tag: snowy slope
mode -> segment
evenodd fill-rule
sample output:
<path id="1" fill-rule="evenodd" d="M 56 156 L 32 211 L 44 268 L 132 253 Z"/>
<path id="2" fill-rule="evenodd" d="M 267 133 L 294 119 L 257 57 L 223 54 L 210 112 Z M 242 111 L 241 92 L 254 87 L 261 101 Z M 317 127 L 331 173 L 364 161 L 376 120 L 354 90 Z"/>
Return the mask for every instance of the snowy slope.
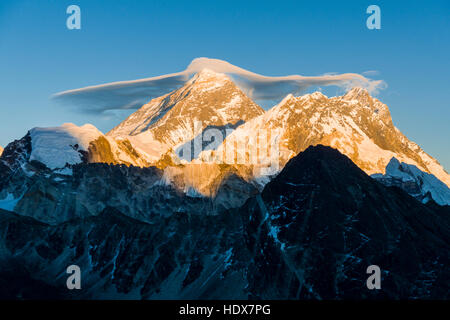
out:
<path id="1" fill-rule="evenodd" d="M 416 144 L 403 135 L 393 124 L 388 107 L 376 99 L 371 97 L 366 90 L 356 87 L 343 96 L 329 98 L 319 92 L 298 97 L 289 94 L 277 105 L 262 115 L 243 125 L 230 135 L 214 154 L 216 161 L 223 161 L 224 150 L 228 140 L 240 141 L 244 145 L 250 141 L 257 141 L 257 135 L 277 133 L 280 138 L 279 143 L 279 155 L 280 169 L 292 157 L 312 145 L 322 144 L 336 148 L 347 156 L 368 174 L 383 173 L 392 156 L 403 162 L 414 165 L 424 172 L 431 173 L 446 184 L 450 186 L 450 176 L 436 160 L 427 154 Z M 201 157 L 206 159 L 211 157 L 211 152 L 204 152 Z"/>
<path id="2" fill-rule="evenodd" d="M 131 143 L 151 160 L 156 161 L 167 152 L 191 140 L 208 126 L 222 127 L 248 121 L 264 113 L 265 111 L 244 94 L 233 82 L 230 78 L 224 74 L 205 69 L 198 73 L 181 88 L 161 97 L 152 100 L 130 116 L 106 135 L 115 139 L 128 139 Z"/>
<path id="3" fill-rule="evenodd" d="M 44 164 L 51 169 L 64 168 L 67 164 L 72 165 L 80 163 L 83 161 L 90 162 L 98 162 L 139 166 L 148 166 L 147 156 L 134 148 L 128 140 L 124 139 L 114 139 L 103 135 L 97 128 L 90 124 L 86 124 L 82 126 L 77 126 L 70 123 L 66 123 L 59 127 L 41 128 L 35 128 L 30 131 L 32 149 L 29 161 L 36 160 Z"/>
<path id="4" fill-rule="evenodd" d="M 72 165 L 82 162 L 80 151 L 88 151 L 90 143 L 102 135 L 102 133 L 92 125 L 89 124 L 79 127 L 71 123 L 66 123 L 59 127 L 41 128 L 35 128 L 30 130 L 30 134 L 32 143 L 32 150 L 30 160 L 37 160 L 44 164 L 50 169 L 63 168 L 68 164 Z"/>
<path id="5" fill-rule="evenodd" d="M 379 174 L 371 176 L 385 184 L 398 186 L 413 195 L 424 203 L 428 202 L 430 195 L 439 205 L 450 205 L 450 191 L 449 187 L 433 175 L 422 171 L 415 166 L 401 162 L 394 158 L 392 158 L 386 168 L 385 175 Z"/>

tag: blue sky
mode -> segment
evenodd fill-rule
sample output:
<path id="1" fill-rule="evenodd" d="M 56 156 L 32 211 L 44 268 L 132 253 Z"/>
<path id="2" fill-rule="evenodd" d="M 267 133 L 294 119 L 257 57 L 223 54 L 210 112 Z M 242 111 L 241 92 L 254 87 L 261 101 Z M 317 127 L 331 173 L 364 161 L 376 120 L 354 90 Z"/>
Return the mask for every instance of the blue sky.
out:
<path id="1" fill-rule="evenodd" d="M 53 0 L 15 1 L 1 0 L 0 6 L 0 145 L 4 146 L 14 139 L 22 137 L 28 129 L 37 126 L 56 126 L 68 121 L 77 124 L 92 123 L 105 133 L 124 117 L 87 114 L 58 105 L 49 99 L 56 92 L 115 81 L 139 79 L 184 70 L 196 56 L 221 59 L 254 72 L 270 76 L 296 74 L 311 76 L 334 73 L 377 71 L 371 78 L 384 80 L 389 86 L 376 96 L 389 106 L 395 124 L 400 130 L 443 164 L 446 169 L 450 169 L 450 107 L 449 103 L 450 45 L 450 1 L 218 1 L 147 1 Z M 67 30 L 66 25 L 66 8 L 73 3 L 81 7 L 82 30 Z M 366 26 L 366 7 L 376 3 L 381 9 L 382 30 L 368 30 Z"/>

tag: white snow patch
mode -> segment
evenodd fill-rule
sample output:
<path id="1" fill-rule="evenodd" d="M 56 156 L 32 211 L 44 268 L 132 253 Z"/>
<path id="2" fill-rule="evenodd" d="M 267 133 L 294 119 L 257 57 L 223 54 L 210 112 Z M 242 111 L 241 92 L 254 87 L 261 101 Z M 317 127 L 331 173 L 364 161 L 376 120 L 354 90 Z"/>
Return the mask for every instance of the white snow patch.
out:
<path id="1" fill-rule="evenodd" d="M 450 205 L 450 190 L 445 183 L 441 181 L 434 175 L 422 171 L 415 166 L 404 162 L 400 163 L 396 158 L 392 158 L 386 168 L 386 173 L 383 177 L 391 177 L 399 179 L 405 182 L 411 181 L 415 181 L 420 188 L 423 196 L 429 192 L 436 203 L 443 205 Z"/>
<path id="2" fill-rule="evenodd" d="M 30 160 L 37 160 L 44 164 L 50 169 L 63 168 L 68 164 L 76 164 L 81 162 L 81 157 L 79 150 L 87 151 L 89 146 L 90 142 L 102 135 L 100 131 L 92 125 L 89 124 L 79 127 L 71 123 L 66 123 L 59 127 L 37 128 L 30 130 L 32 145 L 32 150 Z"/>

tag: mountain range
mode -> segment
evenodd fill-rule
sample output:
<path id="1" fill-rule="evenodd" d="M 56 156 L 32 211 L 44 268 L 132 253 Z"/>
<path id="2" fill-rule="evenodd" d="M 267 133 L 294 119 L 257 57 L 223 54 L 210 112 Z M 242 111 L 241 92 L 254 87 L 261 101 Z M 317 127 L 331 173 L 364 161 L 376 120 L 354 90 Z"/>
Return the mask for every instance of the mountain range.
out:
<path id="1" fill-rule="evenodd" d="M 1 285 L 0 296 L 34 298 L 43 290 L 55 298 L 116 298 L 159 299 L 211 298 L 274 299 L 448 298 L 450 178 L 442 166 L 394 126 L 388 107 L 361 88 L 353 88 L 344 95 L 330 98 L 318 92 L 297 97 L 290 94 L 267 112 L 258 105 L 226 74 L 203 69 L 178 89 L 151 100 L 105 135 L 91 124 L 80 126 L 68 123 L 52 128 L 33 128 L 22 138 L 7 144 L 0 157 L 0 285 L 12 277 L 25 286 Z M 64 291 L 66 265 L 76 264 L 88 273 L 83 292 Z M 383 291 L 369 291 L 365 286 L 366 266 L 379 264 L 383 271 Z"/>
<path id="2" fill-rule="evenodd" d="M 431 174 L 443 183 L 433 185 L 440 191 L 431 193 L 431 197 L 440 204 L 449 204 L 450 176 L 438 162 L 405 136 L 394 126 L 388 107 L 377 99 L 370 96 L 366 89 L 353 88 L 343 96 L 329 98 L 319 92 L 296 97 L 289 95 L 267 112 L 254 102 L 226 75 L 205 69 L 193 76 L 184 86 L 165 95 L 151 100 L 105 135 L 91 125 L 78 126 L 66 124 L 56 128 L 33 128 L 28 134 L 31 140 L 29 160 L 37 160 L 53 170 L 70 170 L 70 166 L 80 162 L 91 163 L 123 164 L 142 167 L 155 166 L 163 170 L 165 179 L 184 192 L 197 193 L 202 196 L 214 197 L 222 180 L 233 174 L 259 190 L 279 172 L 288 160 L 311 145 L 323 144 L 334 147 L 347 156 L 369 175 L 386 174 L 386 167 L 393 157 L 401 162 L 412 165 L 424 173 Z M 276 146 L 272 155 L 263 154 L 261 148 L 257 161 L 248 161 L 248 149 L 261 147 L 261 140 L 266 146 Z M 227 158 L 227 145 L 245 146 L 232 151 L 231 162 Z M 425 195 L 430 186 L 423 186 L 421 194 L 424 201 L 428 199 Z M 438 192 L 442 196 L 433 198 Z M 430 182 L 426 180 L 422 182 L 426 185 Z M 211 138 L 211 132 L 217 136 Z"/>
<path id="3" fill-rule="evenodd" d="M 262 192 L 252 196 L 241 207 L 212 214 L 186 204 L 189 200 L 170 186 L 165 186 L 160 199 L 150 198 L 147 217 L 131 217 L 129 211 L 119 205 L 103 207 L 99 214 L 52 224 L 0 209 L 0 232 L 2 249 L 0 253 L 0 297 L 34 299 L 43 297 L 57 299 L 336 299 L 449 299 L 449 206 L 442 207 L 430 202 L 425 205 L 398 188 L 384 186 L 364 173 L 351 160 L 333 148 L 320 146 L 310 147 L 289 161 L 279 175 L 266 184 Z M 129 168 L 99 164 L 77 164 L 73 176 L 109 177 L 110 188 L 130 198 L 125 186 L 137 178 L 146 181 L 157 175 L 157 169 Z M 83 271 L 83 290 L 65 290 L 65 267 L 76 263 Z M 382 290 L 368 290 L 365 283 L 367 265 L 379 265 L 382 270 Z M 103 196 L 111 196 L 103 184 L 90 186 L 100 202 L 108 201 Z M 149 185 L 141 180 L 140 185 Z M 67 182 L 72 185 L 80 182 Z"/>

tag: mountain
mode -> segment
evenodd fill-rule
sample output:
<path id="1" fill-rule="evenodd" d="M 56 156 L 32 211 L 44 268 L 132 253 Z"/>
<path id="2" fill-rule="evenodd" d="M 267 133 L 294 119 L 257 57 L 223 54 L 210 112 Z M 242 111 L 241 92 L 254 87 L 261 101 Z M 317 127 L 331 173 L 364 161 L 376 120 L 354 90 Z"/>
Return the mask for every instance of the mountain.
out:
<path id="1" fill-rule="evenodd" d="M 0 208 L 21 213 L 43 222 L 53 224 L 76 218 L 97 215 L 107 206 L 118 208 L 124 213 L 133 217 L 147 217 L 153 214 L 172 213 L 193 206 L 198 210 L 210 214 L 241 206 L 247 198 L 259 191 L 252 185 L 241 177 L 250 175 L 245 168 L 214 164 L 182 165 L 163 166 L 164 171 L 151 166 L 131 145 L 128 139 L 116 139 L 104 135 L 92 125 L 77 126 L 73 124 L 65 124 L 60 127 L 31 129 L 24 137 L 9 144 L 0 158 Z M 111 169 L 103 164 L 121 165 Z"/>
<path id="2" fill-rule="evenodd" d="M 260 163 L 238 163 L 250 168 L 240 177 L 260 188 L 276 174 L 290 158 L 304 150 L 310 145 L 324 144 L 337 148 L 349 157 L 368 174 L 385 173 L 385 168 L 392 157 L 416 166 L 423 171 L 432 174 L 450 186 L 450 177 L 438 162 L 405 136 L 394 126 L 387 106 L 371 96 L 365 89 L 355 88 L 340 97 L 329 98 L 318 92 L 298 97 L 289 95 L 276 106 L 265 112 L 247 97 L 242 92 L 226 75 L 205 69 L 193 77 L 185 86 L 164 96 L 154 99 L 137 111 L 107 134 L 117 140 L 126 138 L 136 150 L 145 155 L 146 161 L 156 164 L 161 168 L 174 167 L 177 160 L 186 159 L 178 151 L 188 144 L 190 153 L 185 166 L 177 171 L 193 171 L 187 167 L 194 165 L 201 168 L 193 170 L 201 172 L 203 168 L 215 177 L 221 176 L 220 172 L 212 169 L 214 164 L 226 163 L 232 166 L 237 165 L 237 161 L 231 163 L 223 158 L 228 157 L 226 143 L 246 146 L 251 141 L 264 141 L 266 135 L 270 138 L 266 145 L 278 145 L 279 154 L 264 155 L 259 151 Z M 210 148 L 203 142 L 200 152 L 191 152 L 199 136 L 210 142 L 210 138 L 205 135 L 208 129 L 219 129 L 225 141 Z M 188 182 L 195 191 L 207 196 L 215 193 L 214 187 L 208 187 L 207 182 L 212 179 L 198 177 Z M 248 152 L 245 147 L 241 150 L 236 150 L 236 154 Z M 201 126 L 195 129 L 195 121 L 202 121 Z M 168 169 L 168 175 L 175 170 Z M 249 156 L 242 154 L 242 159 Z"/>
<path id="3" fill-rule="evenodd" d="M 5 298 L 32 298 L 44 293 L 46 297 L 72 299 L 324 299 L 449 299 L 450 214 L 447 207 L 424 205 L 398 188 L 384 186 L 368 176 L 346 157 L 327 146 L 310 147 L 289 161 L 279 175 L 266 185 L 262 193 L 252 197 L 240 208 L 211 215 L 196 208 L 182 205 L 183 211 L 132 217 L 120 211 L 129 209 L 123 205 L 117 208 L 106 206 L 97 215 L 51 224 L 0 209 L 0 297 Z M 143 176 L 140 168 L 101 164 L 77 164 L 73 176 L 90 175 L 92 180 L 81 183 L 90 187 L 89 197 L 102 200 L 110 196 L 105 187 L 108 183 L 117 183 L 109 188 L 119 188 L 117 195 L 123 194 Z M 66 268 L 73 263 L 81 267 L 83 290 L 65 290 Z M 366 268 L 374 263 L 382 269 L 381 290 L 368 290 L 366 286 Z M 115 172 L 104 185 L 96 185 L 99 170 L 105 178 L 109 170 Z M 159 168 L 147 172 L 148 177 L 160 176 Z M 151 198 L 147 210 L 159 210 Z M 173 199 L 158 204 L 175 205 Z M 119 180 L 116 175 L 123 170 L 127 171 Z M 125 197 L 131 205 L 135 200 Z"/>
<path id="4" fill-rule="evenodd" d="M 45 291 L 44 297 L 70 299 L 219 299 L 245 298 L 245 280 L 242 270 L 231 269 L 232 248 L 245 250 L 242 239 L 238 232 L 239 217 L 231 215 L 212 216 L 191 212 L 181 212 L 166 216 L 154 217 L 151 223 L 142 222 L 124 215 L 114 208 L 107 207 L 99 215 L 83 219 L 77 219 L 53 226 L 0 209 L 0 231 L 2 248 L 0 255 L 0 299 L 27 299 L 36 298 L 40 292 Z M 82 290 L 67 291 L 65 269 L 72 264 L 80 266 L 82 273 Z M 16 285 L 16 279 L 20 279 L 20 286 Z"/>
<path id="5" fill-rule="evenodd" d="M 25 215 L 47 224 L 53 225 L 80 218 L 85 218 L 98 215 L 107 207 L 111 207 L 132 218 L 147 222 L 152 221 L 155 216 L 168 216 L 181 212 L 195 212 L 206 215 L 214 215 L 231 208 L 240 207 L 249 197 L 259 192 L 254 186 L 241 178 L 238 171 L 233 168 L 221 167 L 214 165 L 209 169 L 205 166 L 171 167 L 163 171 L 155 167 L 139 167 L 114 164 L 82 162 L 66 166 L 62 169 L 51 169 L 40 161 L 29 159 L 32 152 L 31 134 L 21 139 L 9 144 L 0 160 L 0 208 Z M 198 181 L 204 181 L 203 185 L 194 184 Z"/>
<path id="6" fill-rule="evenodd" d="M 31 129 L 25 137 L 8 145 L 4 151 L 4 155 L 8 160 L 10 164 L 16 159 L 22 158 L 27 161 L 37 161 L 43 164 L 52 170 L 65 168 L 82 162 L 89 163 L 97 162 L 118 164 L 119 163 L 130 165 L 144 166 L 148 166 L 148 162 L 132 147 L 128 140 L 124 139 L 116 141 L 103 135 L 100 131 L 91 124 L 87 124 L 79 127 L 71 123 L 66 123 L 59 127 L 35 128 Z M 26 146 L 22 156 L 18 158 L 16 147 L 19 145 Z"/>
<path id="7" fill-rule="evenodd" d="M 235 127 L 252 119 L 264 113 L 264 110 L 247 97 L 225 74 L 217 73 L 207 69 L 204 69 L 198 73 L 182 87 L 168 94 L 150 101 L 109 132 L 107 136 L 119 140 L 128 138 L 136 149 L 145 153 L 150 161 L 157 161 L 165 154 L 193 139 L 207 127 L 223 128 L 227 127 Z"/>
<path id="8" fill-rule="evenodd" d="M 0 146 L 0 157 L 1 155 L 2 154 L 4 149 Z"/>
<path id="9" fill-rule="evenodd" d="M 450 185 L 450 176 L 436 160 L 422 150 L 418 145 L 411 141 L 394 126 L 388 107 L 377 99 L 370 96 L 366 89 L 354 88 L 342 96 L 328 98 L 319 92 L 297 97 L 289 95 L 277 105 L 262 115 L 246 123 L 235 130 L 215 152 L 207 151 L 202 154 L 203 158 L 210 157 L 211 152 L 215 154 L 216 161 L 222 161 L 221 157 L 224 153 L 225 145 L 228 139 L 243 144 L 250 140 L 257 141 L 256 135 L 262 132 L 272 132 L 272 135 L 277 134 L 280 152 L 280 168 L 292 157 L 312 145 L 322 144 L 336 148 L 347 156 L 368 174 L 383 173 L 392 156 L 403 162 L 414 165 L 423 171 L 434 175 L 448 186 Z"/>
<path id="10" fill-rule="evenodd" d="M 80 127 L 70 124 L 55 128 L 36 128 L 29 131 L 32 146 L 28 161 L 40 161 L 52 169 L 60 169 L 78 163 L 94 162 L 131 165 L 143 167 L 154 165 L 165 171 L 164 176 L 167 181 L 183 192 L 206 197 L 215 197 L 223 180 L 233 174 L 240 179 L 249 192 L 237 203 L 223 203 L 225 209 L 241 205 L 253 191 L 251 185 L 261 190 L 265 184 L 279 172 L 288 160 L 311 145 L 323 144 L 334 147 L 351 158 L 359 167 L 369 174 L 384 174 L 390 159 L 394 157 L 402 162 L 415 166 L 421 171 L 431 174 L 448 186 L 450 182 L 450 176 L 438 162 L 405 136 L 394 126 L 387 106 L 371 96 L 365 89 L 354 88 L 342 96 L 329 98 L 319 92 L 298 97 L 289 95 L 278 104 L 266 112 L 257 105 L 240 90 L 227 75 L 204 69 L 193 77 L 182 87 L 164 96 L 151 100 L 105 136 L 90 124 Z M 430 196 L 439 203 L 448 203 L 438 198 L 437 192 L 431 192 Z M 250 156 L 251 149 L 260 161 L 246 161 Z"/>
<path id="11" fill-rule="evenodd" d="M 371 176 L 384 184 L 390 186 L 398 186 L 421 201 L 425 203 L 432 199 L 440 205 L 450 205 L 450 189 L 441 181 L 431 174 L 419 170 L 416 166 L 400 162 L 393 157 L 386 167 L 385 174 L 376 174 Z"/>
<path id="12" fill-rule="evenodd" d="M 66 123 L 59 127 L 43 128 L 33 128 L 24 137 L 9 144 L 0 157 L 0 207 L 10 211 L 19 210 L 22 214 L 31 216 L 46 222 L 59 222 L 74 218 L 98 214 L 102 204 L 100 199 L 92 198 L 88 195 L 84 196 L 82 190 L 90 191 L 92 186 L 83 189 L 83 185 L 75 185 L 81 181 L 77 177 L 78 171 L 77 166 L 94 163 L 109 164 L 123 164 L 147 167 L 148 163 L 136 152 L 127 140 L 116 141 L 105 136 L 93 126 L 88 124 L 80 127 L 70 123 Z M 103 187 L 112 197 L 112 191 L 110 187 L 115 181 Z M 101 165 L 96 173 L 99 181 L 102 177 Z M 143 177 L 147 172 L 143 170 Z M 98 180 L 95 185 L 100 185 Z"/>
<path id="13" fill-rule="evenodd" d="M 289 161 L 279 175 L 267 184 L 260 196 L 250 200 L 240 210 L 244 221 L 247 246 L 251 252 L 259 253 L 253 260 L 248 272 L 254 278 L 248 290 L 257 298 L 333 299 L 340 298 L 352 299 L 379 298 L 419 298 L 435 296 L 441 299 L 448 294 L 449 283 L 448 278 L 450 227 L 449 206 L 440 211 L 422 204 L 398 188 L 385 187 L 369 177 L 348 158 L 332 148 L 319 145 L 307 149 Z M 365 285 L 365 272 L 369 265 L 378 265 L 382 272 L 382 290 L 368 291 Z"/>
<path id="14" fill-rule="evenodd" d="M 64 168 L 66 164 L 71 165 L 82 162 L 82 159 L 88 151 L 90 143 L 98 139 L 103 134 L 93 126 L 88 124 L 81 127 L 69 123 L 65 123 L 61 127 L 39 128 L 30 129 L 31 147 L 30 161 L 35 160 L 44 164 L 51 169 Z"/>

